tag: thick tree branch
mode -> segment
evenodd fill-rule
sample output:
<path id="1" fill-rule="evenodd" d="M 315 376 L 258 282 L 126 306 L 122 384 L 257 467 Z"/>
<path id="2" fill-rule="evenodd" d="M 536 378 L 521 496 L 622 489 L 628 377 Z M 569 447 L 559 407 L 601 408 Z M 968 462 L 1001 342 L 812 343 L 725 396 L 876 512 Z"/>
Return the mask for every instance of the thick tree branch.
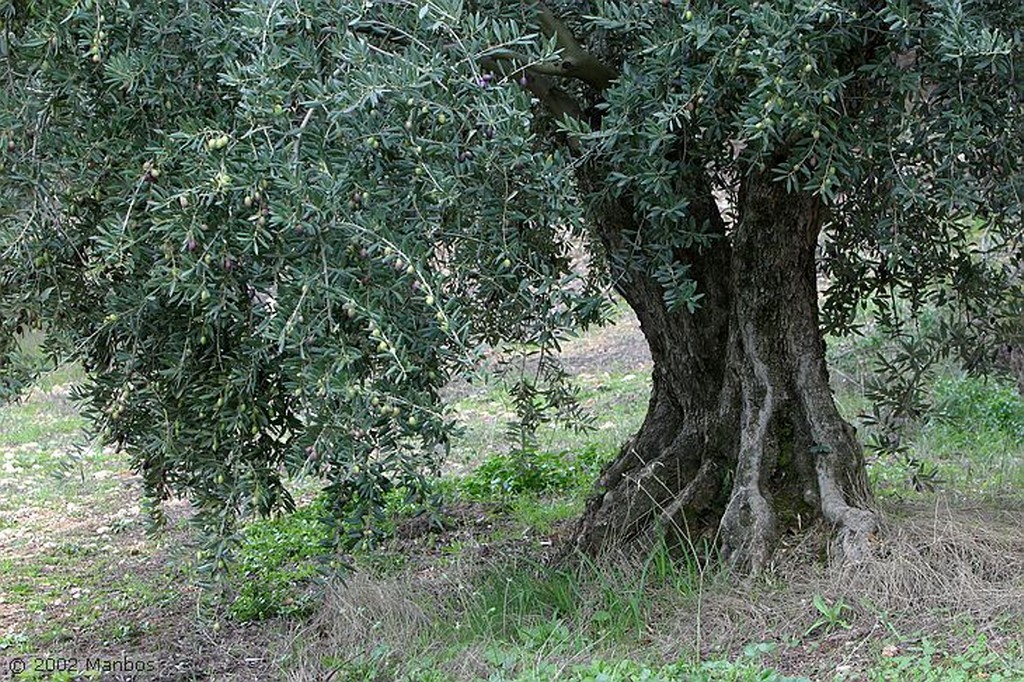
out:
<path id="1" fill-rule="evenodd" d="M 583 117 L 582 108 L 571 95 L 558 87 L 545 65 L 529 63 L 525 56 L 508 50 L 498 50 L 490 53 L 480 61 L 481 67 L 487 70 L 517 81 L 557 117 L 565 115 L 579 119 Z"/>
<path id="2" fill-rule="evenodd" d="M 538 19 L 543 33 L 550 37 L 554 37 L 563 54 L 563 60 L 557 67 L 557 75 L 576 78 L 585 82 L 601 92 L 617 77 L 616 72 L 582 48 L 570 30 L 544 4 L 540 4 Z"/>
<path id="3" fill-rule="evenodd" d="M 535 75 L 526 78 L 524 87 L 547 107 L 556 117 L 569 116 L 576 119 L 583 119 L 583 110 L 574 98 L 556 85 L 553 79 L 539 75 Z"/>
<path id="4" fill-rule="evenodd" d="M 563 22 L 542 3 L 538 7 L 538 22 L 543 34 L 556 40 L 557 45 L 561 51 L 561 61 L 556 63 L 531 61 L 526 55 L 510 49 L 497 49 L 487 53 L 481 64 L 507 77 L 514 77 L 556 116 L 568 115 L 575 118 L 583 118 L 583 108 L 569 93 L 558 87 L 555 79 L 559 77 L 572 78 L 582 81 L 600 91 L 604 91 L 617 76 L 615 70 L 600 61 L 584 49 Z"/>
<path id="5" fill-rule="evenodd" d="M 556 79 L 560 77 L 573 78 L 584 82 L 598 90 L 604 90 L 617 75 L 615 71 L 594 57 L 583 48 L 569 29 L 543 4 L 539 4 L 537 20 L 544 35 L 555 39 L 561 52 L 561 60 L 557 62 L 538 62 L 515 50 L 500 48 L 485 53 L 479 63 L 483 68 L 516 80 L 558 118 L 565 115 L 579 119 L 583 118 L 583 108 L 570 94 L 558 86 Z M 413 37 L 396 27 L 377 21 L 365 20 L 350 23 L 348 28 L 354 32 L 368 34 L 401 45 L 413 43 Z"/>

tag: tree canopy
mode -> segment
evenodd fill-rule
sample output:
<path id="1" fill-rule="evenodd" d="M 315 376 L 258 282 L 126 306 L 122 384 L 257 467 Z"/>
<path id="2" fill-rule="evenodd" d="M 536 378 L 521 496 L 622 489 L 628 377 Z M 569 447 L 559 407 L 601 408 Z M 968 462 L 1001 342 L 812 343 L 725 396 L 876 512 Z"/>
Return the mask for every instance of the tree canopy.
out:
<path id="1" fill-rule="evenodd" d="M 526 431 L 542 419 L 578 416 L 565 376 L 549 355 L 568 332 L 603 319 L 608 289 L 640 275 L 658 284 L 660 319 L 698 320 L 726 302 L 709 277 L 721 247 L 772 257 L 763 245 L 788 239 L 794 224 L 767 216 L 757 242 L 743 238 L 745 215 L 797 204 L 813 216 L 820 274 L 827 279 L 820 323 L 831 332 L 850 332 L 865 300 L 887 315 L 898 298 L 919 305 L 959 302 L 977 319 L 1000 323 L 987 309 L 1013 285 L 1011 268 L 989 252 L 1020 253 L 1024 7 L 1011 0 L 696 2 L 371 0 L 365 2 L 244 0 L 4 0 L 0 5 L 0 343 L 5 392 L 14 393 L 34 370 L 19 359 L 17 340 L 26 329 L 43 329 L 53 358 L 80 360 L 89 377 L 78 393 L 103 440 L 129 451 L 152 503 L 180 493 L 192 498 L 223 555 L 240 515 L 291 507 L 285 476 L 302 472 L 322 476 L 339 512 L 339 541 L 372 540 L 387 490 L 403 486 L 415 499 L 438 464 L 453 425 L 438 392 L 446 383 L 473 368 L 482 349 L 510 342 L 536 348 L 544 360 L 513 387 Z"/>

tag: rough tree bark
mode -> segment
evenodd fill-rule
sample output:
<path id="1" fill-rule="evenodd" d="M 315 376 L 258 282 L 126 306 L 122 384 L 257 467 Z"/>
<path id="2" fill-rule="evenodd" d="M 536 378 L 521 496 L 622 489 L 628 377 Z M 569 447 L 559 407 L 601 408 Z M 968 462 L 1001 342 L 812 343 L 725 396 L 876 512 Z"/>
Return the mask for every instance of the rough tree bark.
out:
<path id="1" fill-rule="evenodd" d="M 841 555 L 850 561 L 866 557 L 876 527 L 861 450 L 851 427 L 839 416 L 830 391 L 818 315 L 815 252 L 824 212 L 814 197 L 791 194 L 769 178 L 755 175 L 742 181 L 735 224 L 727 230 L 710 192 L 691 208 L 721 236 L 708 246 L 676 252 L 676 259 L 688 265 L 704 296 L 696 312 L 667 310 L 661 285 L 626 259 L 610 258 L 618 290 L 638 316 L 654 362 L 649 410 L 641 427 L 602 474 L 574 535 L 575 548 L 593 554 L 611 543 L 629 542 L 659 527 L 690 543 L 701 538 L 717 541 L 726 560 L 739 569 L 756 572 L 766 565 L 781 533 L 822 519 L 835 528 Z M 628 235 L 637 231 L 628 200 L 600 206 L 594 217 L 608 254 L 621 253 Z"/>
<path id="2" fill-rule="evenodd" d="M 605 246 L 616 287 L 637 315 L 654 361 L 650 401 L 644 423 L 603 472 L 581 518 L 571 545 L 592 554 L 613 542 L 630 541 L 655 528 L 666 529 L 685 542 L 717 540 L 725 558 L 740 570 L 759 571 L 768 561 L 781 533 L 822 519 L 835 528 L 841 555 L 854 561 L 868 555 L 875 526 L 862 453 L 852 428 L 842 420 L 832 399 L 818 317 L 815 253 L 824 211 L 814 197 L 788 193 L 784 185 L 756 173 L 741 180 L 734 224 L 726 227 L 707 181 L 705 189 L 689 187 L 691 218 L 717 236 L 707 246 L 676 250 L 674 259 L 688 268 L 704 296 L 697 311 L 667 309 L 662 287 L 631 254 L 630 237 L 642 232 L 629 198 L 605 199 L 590 208 L 597 235 Z M 562 21 L 540 3 L 538 24 L 544 33 L 555 38 L 563 52 L 563 62 L 542 70 L 511 58 L 512 67 L 531 73 L 525 87 L 555 115 L 588 118 L 591 126 L 599 129 L 601 93 L 616 75 L 621 54 L 591 55 Z M 592 157 L 577 167 L 577 181 L 585 197 L 608 197 L 604 183 L 609 170 Z M 589 87 L 588 100 L 580 101 L 559 86 L 558 76 L 576 79 Z M 494 54 L 497 66 L 506 65 L 507 55 Z M 578 14 L 587 14 L 587 3 L 579 3 Z"/>

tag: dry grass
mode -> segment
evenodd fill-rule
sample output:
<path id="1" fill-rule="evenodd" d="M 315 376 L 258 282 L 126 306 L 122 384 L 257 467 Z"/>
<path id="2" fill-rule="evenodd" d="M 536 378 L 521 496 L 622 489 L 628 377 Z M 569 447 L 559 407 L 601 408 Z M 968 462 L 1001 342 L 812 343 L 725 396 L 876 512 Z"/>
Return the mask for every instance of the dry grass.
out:
<path id="1" fill-rule="evenodd" d="M 734 655 L 750 642 L 775 642 L 789 645 L 776 662 L 784 672 L 824 676 L 844 667 L 863 671 L 878 655 L 884 645 L 931 639 L 954 649 L 966 647 L 967 630 L 987 635 L 995 645 L 1017 633 L 1016 649 L 1024 650 L 1024 510 L 997 510 L 951 506 L 946 500 L 933 506 L 892 510 L 880 536 L 877 557 L 867 563 L 826 567 L 808 557 L 823 554 L 826 548 L 806 543 L 780 555 L 774 567 L 759 579 L 710 588 L 658 634 L 658 650 L 666 657 L 677 655 L 681 643 L 692 642 L 703 657 Z M 832 606 L 840 602 L 848 606 L 840 615 L 845 626 L 812 628 L 821 615 L 812 602 L 816 594 Z"/>
<path id="2" fill-rule="evenodd" d="M 401 654 L 421 650 L 424 633 L 429 631 L 436 617 L 425 610 L 424 605 L 430 604 L 430 593 L 420 583 L 405 577 L 378 579 L 357 571 L 341 582 L 329 585 L 324 596 L 323 604 L 314 618 L 296 633 L 296 639 L 303 647 L 301 655 L 296 661 L 287 678 L 294 681 L 323 680 L 338 666 L 374 652 L 388 650 Z"/>
<path id="3" fill-rule="evenodd" d="M 828 549 L 808 542 L 782 553 L 773 568 L 757 579 L 733 580 L 721 574 L 705 574 L 689 595 L 664 587 L 649 590 L 647 634 L 631 644 L 633 655 L 665 660 L 733 658 L 752 642 L 774 642 L 782 645 L 768 662 L 787 673 L 832 680 L 838 670 L 853 681 L 879 657 L 885 645 L 898 648 L 929 639 L 950 650 L 963 650 L 977 634 L 987 634 L 991 649 L 1024 650 L 1024 511 L 955 507 L 943 502 L 933 507 L 891 510 L 875 560 L 857 565 L 825 567 L 813 559 Z M 469 562 L 435 574 L 416 573 L 381 579 L 358 573 L 331 590 L 322 610 L 302 634 L 303 645 L 289 680 L 324 680 L 334 665 L 363 658 L 375 650 L 387 652 L 382 659 L 406 669 L 419 661 L 449 680 L 475 680 L 488 675 L 487 638 L 468 641 L 455 650 L 452 632 L 471 600 L 452 595 L 472 593 L 481 565 Z M 591 642 L 580 648 L 568 647 L 545 647 L 533 654 L 566 666 L 592 658 L 622 656 L 624 641 Z M 840 625 L 812 627 L 821 615 L 812 602 L 818 594 L 830 604 L 845 603 Z M 605 561 L 610 576 L 640 575 L 637 558 L 619 557 Z M 580 596 L 585 600 L 593 585 L 580 584 Z M 588 624 L 573 623 L 582 635 Z"/>

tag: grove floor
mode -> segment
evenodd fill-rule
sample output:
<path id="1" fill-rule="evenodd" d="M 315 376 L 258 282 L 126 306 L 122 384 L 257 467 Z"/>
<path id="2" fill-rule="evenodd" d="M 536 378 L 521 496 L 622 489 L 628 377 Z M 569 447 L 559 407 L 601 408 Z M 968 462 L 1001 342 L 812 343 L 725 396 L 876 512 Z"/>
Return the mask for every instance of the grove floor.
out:
<path id="1" fill-rule="evenodd" d="M 227 617 L 224 605 L 203 590 L 190 564 L 195 545 L 186 502 L 168 503 L 168 528 L 150 536 L 140 509 L 140 482 L 121 453 L 96 447 L 86 436 L 84 422 L 68 399 L 69 370 L 52 376 L 22 402 L 0 408 L 0 659 L 85 659 L 151 661 L 152 673 L 144 679 L 271 680 L 312 670 L 304 679 L 326 679 L 325 669 L 304 659 L 331 650 L 331 614 L 321 610 L 309 618 L 275 619 L 243 625 Z M 780 555 L 778 567 L 756 582 L 731 582 L 709 577 L 698 599 L 658 601 L 649 613 L 653 623 L 642 653 L 666 661 L 683 654 L 727 658 L 760 641 L 782 643 L 768 660 L 782 671 L 818 679 L 943 679 L 941 660 L 957 659 L 957 679 L 988 679 L 995 668 L 1024 679 L 1024 498 L 1015 496 L 973 504 L 938 494 L 889 505 L 890 524 L 880 541 L 883 560 L 872 570 L 838 573 L 809 568 L 809 556 L 823 549 L 796 544 Z M 635 428 L 644 411 L 650 360 L 634 320 L 628 317 L 566 344 L 562 360 L 581 383 L 583 402 L 596 413 L 590 440 L 611 449 Z M 567 525 L 558 522 L 532 528 L 484 509 L 466 507 L 447 534 L 405 549 L 412 557 L 397 574 L 439 590 L 450 588 L 451 566 L 509 560 L 518 552 L 535 557 L 557 544 Z M 501 434 L 509 409 L 492 387 L 468 385 L 452 389 L 468 432 L 453 453 L 450 472 L 467 472 L 485 456 L 501 449 Z"/>

